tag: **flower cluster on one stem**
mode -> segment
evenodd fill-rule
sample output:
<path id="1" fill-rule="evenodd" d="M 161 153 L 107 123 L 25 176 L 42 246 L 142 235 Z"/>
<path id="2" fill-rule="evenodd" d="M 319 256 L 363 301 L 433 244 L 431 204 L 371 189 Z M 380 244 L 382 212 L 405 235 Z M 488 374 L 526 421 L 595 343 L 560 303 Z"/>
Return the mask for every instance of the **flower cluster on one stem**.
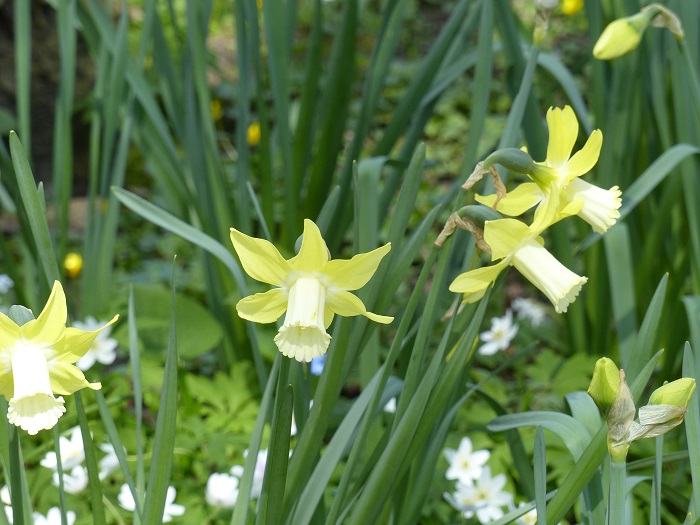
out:
<path id="1" fill-rule="evenodd" d="M 449 287 L 451 291 L 463 294 L 463 301 L 467 303 L 478 301 L 506 266 L 513 266 L 549 299 L 558 313 L 566 312 L 569 305 L 574 301 L 587 280 L 568 269 L 545 248 L 541 235 L 546 229 L 566 217 L 577 215 L 589 224 L 596 233 L 605 233 L 620 217 L 621 192 L 617 186 L 606 190 L 579 179 L 593 168 L 599 157 L 602 144 L 602 133 L 597 129 L 591 134 L 583 148 L 572 155 L 572 151 L 578 136 L 578 122 L 572 109 L 567 105 L 562 109 L 551 107 L 547 114 L 549 141 L 546 160 L 536 163 L 526 152 L 515 149 L 498 150 L 478 165 L 463 187 L 469 189 L 486 175 L 491 175 L 496 191 L 494 195 L 476 196 L 477 202 L 490 207 L 500 214 L 513 217 L 518 216 L 534 208 L 534 218 L 530 225 L 514 218 L 499 218 L 481 221 L 470 216 L 471 211 L 464 208 L 464 217 L 458 213 L 450 222 L 441 236 L 440 242 L 456 227 L 461 227 L 473 233 L 480 248 L 491 255 L 494 265 L 469 271 L 458 276 Z M 527 176 L 529 180 L 508 193 L 495 167 L 499 163 L 514 172 Z"/>

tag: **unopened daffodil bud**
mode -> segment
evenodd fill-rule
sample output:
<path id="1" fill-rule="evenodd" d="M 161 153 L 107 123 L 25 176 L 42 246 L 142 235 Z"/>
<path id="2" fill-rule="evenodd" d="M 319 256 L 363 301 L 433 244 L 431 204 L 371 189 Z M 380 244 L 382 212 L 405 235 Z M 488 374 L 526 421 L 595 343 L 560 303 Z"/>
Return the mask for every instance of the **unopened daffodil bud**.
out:
<path id="1" fill-rule="evenodd" d="M 559 3 L 559 0 L 535 0 L 536 13 L 535 16 L 535 24 L 533 40 L 536 45 L 540 44 L 545 38 L 547 31 L 551 14 L 554 9 L 558 7 Z"/>
<path id="2" fill-rule="evenodd" d="M 691 398 L 696 388 L 696 381 L 692 378 L 682 378 L 669 383 L 666 383 L 661 387 L 655 390 L 650 396 L 649 403 L 655 405 L 672 405 L 680 407 L 687 408 Z"/>
<path id="3" fill-rule="evenodd" d="M 596 362 L 591 383 L 587 391 L 596 403 L 602 412 L 607 412 L 613 404 L 615 397 L 620 385 L 620 376 L 619 371 L 613 361 L 605 357 L 600 359 Z"/>
<path id="4" fill-rule="evenodd" d="M 651 25 L 670 30 L 679 41 L 685 37 L 680 20 L 676 14 L 661 4 L 654 3 L 642 9 L 638 14 L 628 17 L 615 20 L 606 27 L 593 48 L 593 55 L 600 60 L 608 60 L 620 57 L 634 50 L 639 44 L 645 30 Z"/>

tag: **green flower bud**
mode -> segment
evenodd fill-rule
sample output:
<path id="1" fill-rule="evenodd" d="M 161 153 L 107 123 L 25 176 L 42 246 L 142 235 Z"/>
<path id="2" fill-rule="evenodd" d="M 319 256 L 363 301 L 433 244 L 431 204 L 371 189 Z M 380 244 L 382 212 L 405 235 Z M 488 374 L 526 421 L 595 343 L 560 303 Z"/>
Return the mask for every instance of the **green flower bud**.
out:
<path id="1" fill-rule="evenodd" d="M 613 404 L 620 384 L 620 372 L 612 360 L 608 358 L 601 358 L 596 362 L 591 383 L 587 391 L 596 403 L 602 412 L 607 412 Z"/>
<path id="2" fill-rule="evenodd" d="M 661 387 L 655 390 L 651 395 L 649 401 L 649 405 L 672 405 L 678 407 L 687 408 L 691 398 L 696 388 L 696 383 L 695 379 L 689 378 L 682 378 L 669 383 L 666 383 Z"/>
<path id="3" fill-rule="evenodd" d="M 488 168 L 496 164 L 500 164 L 509 170 L 521 174 L 530 174 L 536 167 L 533 160 L 526 152 L 516 148 L 506 148 L 493 152 L 483 163 L 484 168 Z"/>

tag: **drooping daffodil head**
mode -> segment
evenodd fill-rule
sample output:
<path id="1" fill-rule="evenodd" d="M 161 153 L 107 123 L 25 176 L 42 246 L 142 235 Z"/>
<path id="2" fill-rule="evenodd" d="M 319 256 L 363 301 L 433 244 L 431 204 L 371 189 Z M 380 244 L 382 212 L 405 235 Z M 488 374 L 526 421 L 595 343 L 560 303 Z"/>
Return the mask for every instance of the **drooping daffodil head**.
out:
<path id="1" fill-rule="evenodd" d="M 553 256 L 543 245 L 543 241 L 539 234 L 541 230 L 539 226 L 540 220 L 536 215 L 535 221 L 529 226 L 516 219 L 501 219 L 485 222 L 483 237 L 485 242 L 490 248 L 493 261 L 500 261 L 494 265 L 469 271 L 458 276 L 450 285 L 450 291 L 463 294 L 463 302 L 472 303 L 483 297 L 489 285 L 495 281 L 502 270 L 509 265 L 513 266 L 534 285 L 548 297 L 558 313 L 566 312 L 569 304 L 574 301 L 587 279 L 572 272 Z"/>
<path id="2" fill-rule="evenodd" d="M 236 306 L 239 316 L 252 322 L 265 323 L 275 322 L 286 312 L 283 324 L 275 338 L 276 344 L 284 356 L 307 362 L 325 353 L 332 338 L 326 331 L 335 315 L 348 316 L 362 315 L 376 322 L 389 324 L 394 318 L 370 313 L 361 300 L 351 292 L 364 286 L 375 273 L 382 259 L 390 250 L 390 243 L 370 252 L 356 255 L 350 260 L 330 260 L 329 252 L 318 228 L 313 221 L 306 218 L 301 246 L 297 255 L 286 260 L 269 241 L 248 236 L 235 229 L 231 228 L 231 240 L 245 270 L 253 279 L 275 286 L 271 290 L 243 298 Z"/>
<path id="3" fill-rule="evenodd" d="M 513 216 L 521 215 L 534 206 L 541 206 L 556 196 L 558 200 L 557 207 L 547 206 L 548 215 L 542 219 L 545 227 L 571 215 L 577 215 L 590 224 L 594 231 L 602 234 L 613 225 L 620 216 L 618 209 L 621 205 L 621 192 L 617 186 L 607 190 L 586 182 L 580 178 L 591 170 L 598 161 L 602 145 L 602 133 L 599 129 L 592 132 L 583 148 L 571 155 L 578 136 L 579 124 L 573 109 L 569 106 L 562 108 L 550 108 L 547 113 L 549 139 L 546 159 L 541 162 L 533 162 L 527 174 L 534 182 L 520 184 L 516 189 L 497 200 L 495 195 L 476 196 L 476 201 L 489 206 L 496 206 L 496 210 L 506 215 Z"/>
<path id="4" fill-rule="evenodd" d="M 95 331 L 86 331 L 66 326 L 67 316 L 66 298 L 61 283 L 56 281 L 45 307 L 35 320 L 28 311 L 28 320 L 18 322 L 0 312 L 0 393 L 9 401 L 8 420 L 33 435 L 41 430 L 52 428 L 65 411 L 63 395 L 69 395 L 85 387 L 96 389 L 102 388 L 100 383 L 89 383 L 79 368 L 74 365 L 88 350 L 101 330 L 115 322 L 118 316 Z"/>

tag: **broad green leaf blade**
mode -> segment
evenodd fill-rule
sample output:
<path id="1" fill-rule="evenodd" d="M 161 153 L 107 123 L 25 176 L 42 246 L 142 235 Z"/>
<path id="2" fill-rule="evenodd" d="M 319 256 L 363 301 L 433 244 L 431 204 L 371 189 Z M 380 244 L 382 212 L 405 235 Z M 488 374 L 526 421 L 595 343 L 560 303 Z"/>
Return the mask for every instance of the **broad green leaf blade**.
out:
<path id="1" fill-rule="evenodd" d="M 647 168 L 635 181 L 629 188 L 623 190 L 619 222 L 623 221 L 628 214 L 664 180 L 666 176 L 673 172 L 677 165 L 690 156 L 700 153 L 700 149 L 689 144 L 677 144 L 666 151 Z M 579 247 L 577 251 L 583 251 L 602 237 L 599 233 L 591 233 Z"/>
<path id="2" fill-rule="evenodd" d="M 490 421 L 487 426 L 490 431 L 494 432 L 523 427 L 539 426 L 554 433 L 562 439 L 575 461 L 579 459 L 590 442 L 591 437 L 584 425 L 572 417 L 565 414 L 553 412 L 532 411 L 523 413 L 510 414 L 498 417 Z"/>

